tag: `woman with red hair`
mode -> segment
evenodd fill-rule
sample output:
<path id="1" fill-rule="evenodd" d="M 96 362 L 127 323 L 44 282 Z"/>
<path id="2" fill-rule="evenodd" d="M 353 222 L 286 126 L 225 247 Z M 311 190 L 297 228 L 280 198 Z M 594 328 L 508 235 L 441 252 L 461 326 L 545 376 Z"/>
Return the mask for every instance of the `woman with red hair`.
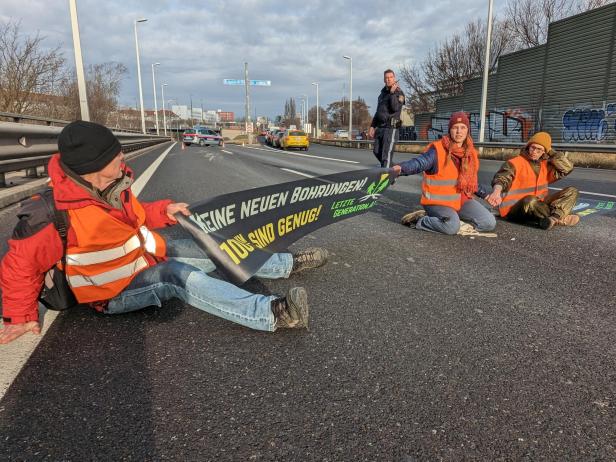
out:
<path id="1" fill-rule="evenodd" d="M 429 145 L 427 150 L 420 156 L 392 167 L 397 175 L 411 175 L 423 172 L 421 203 L 424 209 L 406 214 L 401 220 L 404 225 L 428 231 L 453 235 L 458 233 L 461 219 L 473 225 L 480 232 L 492 231 L 496 225 L 495 217 L 489 210 L 473 198 L 473 194 L 484 199 L 489 193 L 488 188 L 478 184 L 479 159 L 470 134 L 470 122 L 465 112 L 456 112 L 451 115 L 447 135 Z"/>

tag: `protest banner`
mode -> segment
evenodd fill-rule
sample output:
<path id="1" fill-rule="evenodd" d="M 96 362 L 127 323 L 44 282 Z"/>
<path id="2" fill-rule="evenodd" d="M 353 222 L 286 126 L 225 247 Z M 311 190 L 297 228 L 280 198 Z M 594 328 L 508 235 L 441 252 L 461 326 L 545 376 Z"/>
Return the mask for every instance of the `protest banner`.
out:
<path id="1" fill-rule="evenodd" d="M 222 195 L 189 205 L 191 215 L 187 217 L 176 215 L 180 223 L 192 236 L 225 275 L 234 282 L 240 284 L 249 279 L 273 253 L 284 251 L 295 241 L 319 228 L 368 211 L 375 206 L 381 194 L 390 184 L 390 170 L 378 168 L 366 170 L 351 171 L 269 186 Z"/>

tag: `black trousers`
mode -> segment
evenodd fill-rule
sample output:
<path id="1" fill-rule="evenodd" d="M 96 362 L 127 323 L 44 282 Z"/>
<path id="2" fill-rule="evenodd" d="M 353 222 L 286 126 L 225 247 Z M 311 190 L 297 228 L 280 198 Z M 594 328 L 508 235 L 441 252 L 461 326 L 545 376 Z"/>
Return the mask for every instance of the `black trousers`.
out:
<path id="1" fill-rule="evenodd" d="M 380 163 L 381 167 L 389 167 L 393 165 L 394 146 L 396 141 L 398 141 L 398 129 L 390 128 L 377 128 L 375 135 L 373 153 Z"/>

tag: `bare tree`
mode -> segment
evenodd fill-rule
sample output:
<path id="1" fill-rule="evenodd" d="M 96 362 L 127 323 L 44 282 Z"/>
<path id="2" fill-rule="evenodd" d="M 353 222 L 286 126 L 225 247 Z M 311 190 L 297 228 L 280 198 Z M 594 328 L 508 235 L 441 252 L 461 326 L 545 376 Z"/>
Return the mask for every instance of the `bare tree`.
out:
<path id="1" fill-rule="evenodd" d="M 327 112 L 323 107 L 319 107 L 319 121 L 322 129 L 327 127 L 328 120 L 328 116 Z M 308 122 L 316 128 L 317 116 L 317 108 L 318 107 L 314 106 L 309 109 L 308 114 Z"/>
<path id="2" fill-rule="evenodd" d="M 32 36 L 23 36 L 19 34 L 20 23 L 12 21 L 0 24 L 0 111 L 18 113 L 37 112 L 37 107 L 41 102 L 40 95 L 47 95 L 55 93 L 59 85 L 66 78 L 65 60 L 58 48 L 47 50 L 43 49 L 42 44 L 44 38 L 38 35 Z"/>
<path id="3" fill-rule="evenodd" d="M 119 93 L 122 79 L 127 72 L 126 68 L 123 64 L 115 62 L 109 62 L 100 64 L 91 65 L 87 68 L 86 77 L 86 85 L 89 111 L 91 121 L 106 125 L 113 125 L 118 122 L 114 120 L 108 120 L 109 116 L 117 110 Z M 70 120 L 75 120 L 80 118 L 80 108 L 77 81 L 74 74 L 71 79 L 67 81 L 64 90 L 64 95 L 66 99 L 63 118 Z"/>
<path id="4" fill-rule="evenodd" d="M 407 100 L 414 112 L 426 112 L 434 110 L 436 99 L 462 94 L 464 81 L 481 75 L 483 68 L 485 43 L 487 28 L 486 21 L 477 20 L 467 24 L 463 33 L 457 33 L 429 52 L 427 57 L 418 65 L 412 66 L 402 66 L 399 73 L 408 90 Z M 491 71 L 495 68 L 499 57 L 506 52 L 514 51 L 515 45 L 507 33 L 507 21 L 496 20 L 493 25 L 490 65 Z"/>
<path id="5" fill-rule="evenodd" d="M 512 37 L 520 48 L 527 48 L 537 46 L 545 43 L 547 39 L 548 27 L 550 23 L 577 13 L 584 12 L 613 2 L 613 0 L 509 0 L 505 11 L 505 15 L 508 21 L 509 31 Z"/>

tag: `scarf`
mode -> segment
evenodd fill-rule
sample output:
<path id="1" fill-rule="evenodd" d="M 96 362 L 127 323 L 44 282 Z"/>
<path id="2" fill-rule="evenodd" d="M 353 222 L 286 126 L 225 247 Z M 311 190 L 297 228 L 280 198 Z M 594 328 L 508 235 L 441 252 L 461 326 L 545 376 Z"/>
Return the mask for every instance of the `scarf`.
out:
<path id="1" fill-rule="evenodd" d="M 457 183 L 457 191 L 464 194 L 469 197 L 478 190 L 478 178 L 477 176 L 479 163 L 476 151 L 471 137 L 467 137 L 462 147 L 457 146 L 448 135 L 444 135 L 441 140 L 443 146 L 450 156 L 454 157 L 460 161 L 460 165 Z"/>

